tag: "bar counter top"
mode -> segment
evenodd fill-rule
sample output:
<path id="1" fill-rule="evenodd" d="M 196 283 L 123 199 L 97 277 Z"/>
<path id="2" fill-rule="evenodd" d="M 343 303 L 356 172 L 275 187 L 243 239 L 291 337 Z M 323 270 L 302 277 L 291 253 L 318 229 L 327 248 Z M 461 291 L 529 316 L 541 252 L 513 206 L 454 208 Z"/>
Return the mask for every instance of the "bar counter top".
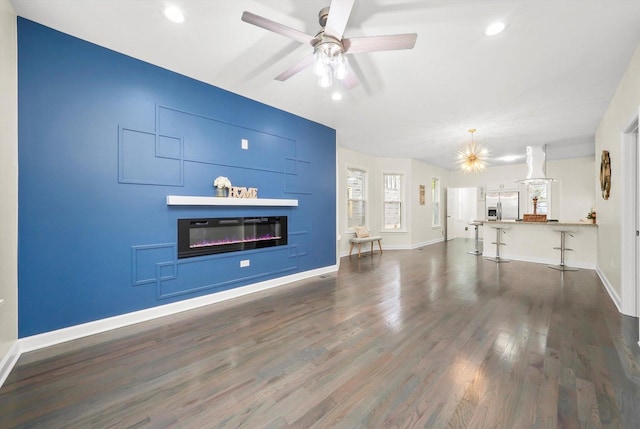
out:
<path id="1" fill-rule="evenodd" d="M 506 224 L 511 225 L 516 224 L 537 225 L 541 225 L 550 227 L 557 226 L 591 226 L 589 227 L 597 226 L 597 223 L 587 222 L 568 222 L 564 221 L 558 222 L 552 222 L 548 221 L 544 222 L 536 222 L 514 221 L 504 221 L 482 220 L 475 221 L 482 224 Z"/>
<path id="2" fill-rule="evenodd" d="M 502 244 L 500 251 L 500 257 L 507 259 L 556 265 L 560 262 L 560 253 L 558 249 L 561 241 L 559 230 L 568 230 L 566 246 L 572 250 L 565 252 L 566 264 L 578 268 L 596 269 L 596 260 L 597 224 L 577 221 L 544 222 L 498 221 L 480 220 L 483 256 L 493 258 L 496 254 L 496 248 L 495 244 L 499 235 Z"/>

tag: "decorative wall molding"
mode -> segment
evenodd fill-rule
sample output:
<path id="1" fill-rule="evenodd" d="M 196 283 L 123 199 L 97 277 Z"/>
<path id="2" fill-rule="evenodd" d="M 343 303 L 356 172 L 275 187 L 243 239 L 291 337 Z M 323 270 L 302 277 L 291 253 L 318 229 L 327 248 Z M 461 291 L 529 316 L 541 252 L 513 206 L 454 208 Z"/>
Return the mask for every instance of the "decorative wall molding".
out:
<path id="1" fill-rule="evenodd" d="M 36 350 L 92 335 L 166 316 L 233 299 L 257 292 L 279 287 L 284 285 L 320 275 L 336 272 L 338 267 L 334 265 L 261 282 L 194 298 L 103 319 L 53 331 L 22 338 L 18 340 L 20 354 Z M 17 360 L 18 356 L 10 366 L 9 372 Z"/>

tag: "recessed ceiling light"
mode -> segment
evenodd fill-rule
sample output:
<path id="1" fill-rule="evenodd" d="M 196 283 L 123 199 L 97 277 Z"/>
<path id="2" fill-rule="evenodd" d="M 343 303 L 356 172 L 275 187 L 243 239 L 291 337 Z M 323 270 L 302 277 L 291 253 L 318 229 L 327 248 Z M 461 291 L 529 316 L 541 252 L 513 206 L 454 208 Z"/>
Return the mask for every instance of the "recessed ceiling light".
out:
<path id="1" fill-rule="evenodd" d="M 169 20 L 176 23 L 182 23 L 184 20 L 184 16 L 181 10 L 178 8 L 174 6 L 170 6 L 166 8 L 165 7 L 164 13 L 165 17 Z"/>
<path id="2" fill-rule="evenodd" d="M 340 101 L 342 98 L 342 94 L 339 92 L 334 92 L 331 97 L 334 101 Z"/>
<path id="3" fill-rule="evenodd" d="M 512 162 L 522 157 L 519 155 L 507 155 L 500 158 L 498 159 L 505 162 Z"/>
<path id="4" fill-rule="evenodd" d="M 503 22 L 495 22 L 491 24 L 490 24 L 485 31 L 486 36 L 492 36 L 498 34 L 504 30 L 506 26 Z"/>

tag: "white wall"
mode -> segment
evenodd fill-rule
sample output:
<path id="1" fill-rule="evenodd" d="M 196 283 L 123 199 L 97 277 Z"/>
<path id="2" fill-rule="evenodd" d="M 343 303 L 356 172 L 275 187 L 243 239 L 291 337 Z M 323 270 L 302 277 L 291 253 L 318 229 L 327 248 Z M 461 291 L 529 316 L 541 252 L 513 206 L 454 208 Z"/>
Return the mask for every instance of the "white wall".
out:
<path id="1" fill-rule="evenodd" d="M 9 353 L 17 342 L 17 216 L 18 200 L 17 196 L 18 184 L 17 103 L 17 50 L 16 15 L 9 0 L 0 0 L 0 100 L 2 100 L 2 112 L 0 116 L 0 197 L 2 201 L 0 205 L 0 267 L 0 299 L 5 300 L 0 307 L 0 385 L 2 384 L 3 370 L 8 368 L 2 364 L 7 362 Z"/>
<path id="2" fill-rule="evenodd" d="M 503 183 L 512 190 L 522 190 L 515 181 L 525 177 L 527 173 L 527 168 L 525 164 L 517 164 L 513 165 L 488 167 L 481 173 L 473 174 L 465 173 L 459 170 L 451 171 L 450 187 L 483 187 L 485 192 L 495 186 L 499 183 Z M 486 219 L 486 206 L 484 201 L 478 201 L 477 208 L 477 219 Z M 523 199 L 521 193 L 521 206 L 520 213 L 523 213 Z"/>
<path id="3" fill-rule="evenodd" d="M 636 50 L 624 75 L 596 132 L 596 162 L 593 169 L 595 178 L 591 184 L 597 196 L 595 204 L 598 226 L 598 268 L 605 277 L 610 286 L 619 296 L 621 292 L 621 215 L 623 188 L 626 186 L 622 179 L 620 166 L 623 162 L 621 154 L 621 135 L 634 115 L 637 115 L 640 104 L 640 45 Z M 599 181 L 600 154 L 604 150 L 609 150 L 611 162 L 611 193 L 609 200 L 604 200 L 601 196 Z"/>
<path id="4" fill-rule="evenodd" d="M 337 203 L 338 219 L 338 234 L 340 238 L 338 246 L 339 251 L 337 255 L 342 255 L 349 250 L 349 239 L 354 234 L 347 231 L 347 168 L 357 168 L 368 172 L 369 185 L 369 194 L 373 193 L 371 187 L 371 174 L 373 170 L 374 160 L 372 156 L 346 149 L 338 146 L 338 154 L 337 158 L 338 166 L 338 199 Z M 371 218 L 373 212 L 371 209 L 371 202 L 367 200 L 367 209 L 366 216 L 368 227 L 374 230 L 374 223 Z"/>
<path id="5" fill-rule="evenodd" d="M 338 230 L 341 238 L 338 247 L 340 255 L 348 254 L 350 245 L 349 240 L 354 234 L 347 230 L 347 168 L 351 167 L 366 170 L 368 175 L 367 225 L 373 235 L 383 235 L 383 249 L 411 249 L 443 239 L 444 224 L 439 227 L 431 227 L 431 195 L 430 186 L 432 176 L 441 180 L 441 218 L 444 223 L 444 192 L 448 184 L 450 171 L 423 162 L 409 159 L 375 157 L 338 146 Z M 405 228 L 397 232 L 382 231 L 383 213 L 383 186 L 382 175 L 386 173 L 403 173 L 405 180 Z M 419 185 L 426 186 L 426 205 L 419 205 Z"/>
<path id="6" fill-rule="evenodd" d="M 594 180 L 594 161 L 593 157 L 546 161 L 546 177 L 558 179 L 552 185 L 551 217 L 561 221 L 574 222 L 586 217 L 589 210 L 594 206 L 595 194 L 593 186 Z M 482 173 L 472 175 L 457 171 L 451 171 L 451 187 L 484 187 L 486 192 L 499 183 L 520 191 L 520 215 L 529 212 L 525 185 L 515 183 L 515 180 L 526 178 L 527 170 L 526 164 L 517 164 L 513 165 L 489 167 Z M 478 219 L 484 219 L 486 207 L 484 202 L 478 201 Z"/>
<path id="7" fill-rule="evenodd" d="M 552 202 L 557 209 L 553 215 L 562 221 L 576 221 L 586 217 L 592 207 L 595 207 L 595 193 L 593 187 L 593 183 L 594 165 L 595 161 L 593 157 L 578 158 L 554 161 L 547 161 L 546 166 L 546 171 L 547 177 L 555 178 L 559 181 L 555 184 L 554 193 L 552 196 Z"/>
<path id="8" fill-rule="evenodd" d="M 412 204 L 411 209 L 413 216 L 411 226 L 412 235 L 411 238 L 411 248 L 444 240 L 445 219 L 445 203 L 446 205 L 445 193 L 450 181 L 450 171 L 421 161 L 414 160 L 411 162 L 412 170 L 412 177 L 410 182 L 412 197 Z M 431 181 L 434 177 L 440 179 L 440 203 L 441 207 L 440 211 L 441 223 L 440 227 L 432 227 L 432 208 Z M 425 205 L 419 205 L 419 189 L 420 185 L 425 185 Z"/>
<path id="9" fill-rule="evenodd" d="M 411 188 L 412 172 L 411 159 L 387 158 L 374 157 L 373 160 L 373 169 L 370 173 L 370 185 L 373 181 L 374 186 L 370 187 L 370 194 L 372 198 L 371 211 L 374 230 L 372 230 L 375 234 L 383 236 L 383 242 L 387 248 L 401 248 L 409 246 L 412 241 L 411 234 L 411 229 L 407 226 L 411 224 L 412 214 L 412 201 L 415 197 Z M 383 190 L 383 173 L 388 173 L 403 174 L 404 180 L 404 193 L 405 203 L 403 208 L 405 212 L 404 219 L 404 227 L 400 231 L 388 232 L 382 231 L 383 225 L 383 203 L 384 199 Z"/>

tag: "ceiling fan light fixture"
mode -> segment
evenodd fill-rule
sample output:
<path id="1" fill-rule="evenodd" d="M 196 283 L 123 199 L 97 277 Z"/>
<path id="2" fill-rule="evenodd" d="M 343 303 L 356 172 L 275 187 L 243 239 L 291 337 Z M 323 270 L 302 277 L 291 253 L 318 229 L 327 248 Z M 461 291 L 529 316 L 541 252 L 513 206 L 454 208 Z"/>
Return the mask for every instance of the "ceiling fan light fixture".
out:
<path id="1" fill-rule="evenodd" d="M 275 77 L 279 81 L 284 81 L 308 67 L 314 67 L 316 75 L 320 77 L 321 84 L 325 85 L 334 78 L 340 80 L 345 79 L 345 88 L 350 89 L 358 85 L 358 78 L 348 65 L 345 56 L 347 50 L 349 54 L 356 53 L 413 49 L 415 45 L 417 37 L 416 33 L 358 37 L 351 39 L 343 37 L 355 0 L 331 0 L 330 6 L 322 8 L 318 15 L 320 30 L 313 36 L 247 11 L 242 12 L 241 20 L 250 24 L 284 36 L 306 45 L 310 45 L 314 48 L 313 55 L 308 55 Z M 329 65 L 333 77 L 325 79 L 321 65 Z"/>
<path id="2" fill-rule="evenodd" d="M 319 79 L 319 86 L 323 88 L 329 88 L 332 84 L 333 82 L 331 73 L 324 73 Z"/>
<path id="3" fill-rule="evenodd" d="M 313 68 L 314 74 L 315 74 L 320 77 L 326 74 L 327 70 L 327 65 L 326 63 L 320 54 L 316 53 L 314 56 L 315 60 Z"/>
<path id="4" fill-rule="evenodd" d="M 342 80 L 346 78 L 348 73 L 347 64 L 347 59 L 343 54 L 339 54 L 335 62 L 335 67 L 333 68 L 334 72 L 334 77 L 337 79 Z"/>
<path id="5" fill-rule="evenodd" d="M 331 86 L 333 82 L 332 76 L 339 80 L 345 79 L 348 73 L 347 60 L 344 54 L 344 49 L 340 41 L 328 36 L 320 35 L 320 40 L 314 47 L 314 73 L 320 77 L 319 83 L 321 87 L 325 88 Z"/>
<path id="6" fill-rule="evenodd" d="M 488 151 L 487 149 L 475 143 L 473 136 L 477 129 L 469 129 L 471 136 L 471 141 L 458 150 L 458 157 L 457 164 L 459 169 L 466 173 L 480 173 L 486 168 Z"/>

